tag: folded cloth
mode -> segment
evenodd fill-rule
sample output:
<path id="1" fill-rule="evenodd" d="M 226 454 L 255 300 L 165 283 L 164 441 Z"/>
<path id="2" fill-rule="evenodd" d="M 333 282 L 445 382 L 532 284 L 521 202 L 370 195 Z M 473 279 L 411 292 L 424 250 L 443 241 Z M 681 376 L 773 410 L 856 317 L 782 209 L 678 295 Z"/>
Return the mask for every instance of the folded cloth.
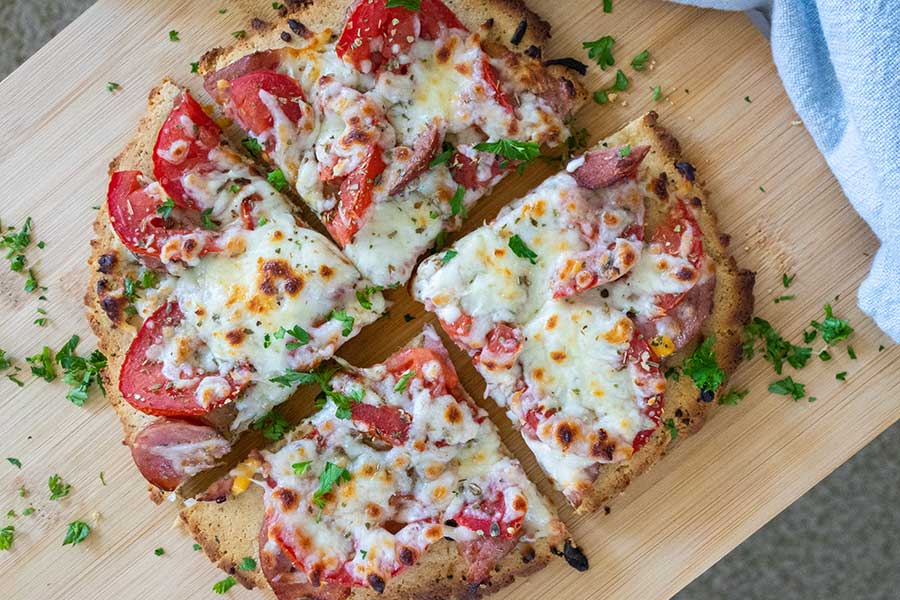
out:
<path id="1" fill-rule="evenodd" d="M 773 58 L 790 99 L 855 209 L 869 225 L 881 242 L 870 271 L 857 293 L 860 308 L 872 317 L 881 329 L 900 344 L 900 200 L 893 195 L 900 194 L 900 122 L 897 105 L 900 86 L 900 0 L 855 0 L 847 3 L 829 0 L 674 0 L 681 3 L 710 8 L 752 11 L 753 20 L 768 19 Z"/>

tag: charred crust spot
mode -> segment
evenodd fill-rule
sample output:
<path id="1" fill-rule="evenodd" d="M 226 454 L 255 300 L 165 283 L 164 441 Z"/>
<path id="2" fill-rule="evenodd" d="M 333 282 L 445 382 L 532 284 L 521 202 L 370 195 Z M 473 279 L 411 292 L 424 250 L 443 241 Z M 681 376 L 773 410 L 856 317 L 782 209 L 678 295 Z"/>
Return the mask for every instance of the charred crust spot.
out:
<path id="1" fill-rule="evenodd" d="M 489 29 L 493 28 L 494 24 L 494 20 L 491 16 L 491 18 L 489 18 L 483 22 L 482 27 Z"/>
<path id="2" fill-rule="evenodd" d="M 116 254 L 111 252 L 100 256 L 97 261 L 98 265 L 98 270 L 100 273 L 107 274 L 111 273 L 115 266 L 117 262 L 117 258 Z"/>
<path id="3" fill-rule="evenodd" d="M 727 247 L 730 245 L 731 241 L 731 234 L 721 233 L 718 237 L 719 241 L 722 246 Z"/>
<path id="4" fill-rule="evenodd" d="M 653 191 L 658 198 L 662 200 L 668 200 L 668 178 L 667 173 L 663 171 L 653 180 Z"/>
<path id="5" fill-rule="evenodd" d="M 538 60 L 542 59 L 542 51 L 540 47 L 534 45 L 530 45 L 523 53 L 533 59 Z"/>
<path id="6" fill-rule="evenodd" d="M 711 403 L 715 398 L 715 392 L 712 390 L 702 390 L 699 397 L 699 400 L 705 403 Z"/>
<path id="7" fill-rule="evenodd" d="M 679 161 L 674 163 L 675 169 L 686 179 L 692 183 L 695 179 L 696 172 L 694 166 L 690 163 L 686 161 Z"/>
<path id="8" fill-rule="evenodd" d="M 215 503 L 220 504 L 222 504 L 226 502 L 227 500 L 227 496 L 223 496 L 225 495 L 215 498 Z"/>
<path id="9" fill-rule="evenodd" d="M 124 298 L 119 298 L 107 296 L 102 298 L 100 302 L 102 308 L 110 320 L 115 324 L 121 322 L 124 302 Z"/>
<path id="10" fill-rule="evenodd" d="M 380 576 L 376 574 L 372 573 L 367 576 L 367 581 L 370 587 L 378 593 L 380 594 L 384 592 L 385 587 L 385 583 L 384 579 Z"/>
<path id="11" fill-rule="evenodd" d="M 307 38 L 310 33 L 306 26 L 302 23 L 294 19 L 289 19 L 287 23 L 292 32 L 303 38 Z"/>
<path id="12" fill-rule="evenodd" d="M 400 550 L 398 554 L 398 558 L 400 562 L 408 566 L 412 566 L 415 562 L 415 552 L 411 548 L 403 546 Z"/>
<path id="13" fill-rule="evenodd" d="M 299 498 L 295 492 L 288 488 L 278 488 L 273 492 L 273 496 L 278 500 L 285 511 L 288 512 L 295 510 L 299 503 Z"/>
<path id="14" fill-rule="evenodd" d="M 697 198 L 696 196 L 691 198 L 690 203 L 692 207 L 698 208 L 702 206 L 702 201 L 698 196 Z"/>
<path id="15" fill-rule="evenodd" d="M 569 98 L 575 98 L 576 94 L 576 87 L 573 81 L 567 78 L 559 78 Z"/>
<path id="16" fill-rule="evenodd" d="M 577 431 L 568 423 L 562 423 L 557 428 L 555 433 L 558 440 L 563 449 L 567 449 L 572 443 L 577 433 Z"/>
<path id="17" fill-rule="evenodd" d="M 544 61 L 544 66 L 551 66 L 558 65 L 578 73 L 583 76 L 587 74 L 587 65 L 584 63 L 572 57 L 566 57 Z"/>
<path id="18" fill-rule="evenodd" d="M 599 441 L 591 446 L 591 455 L 602 459 L 608 462 L 611 462 L 613 458 L 615 448 L 615 444 Z"/>
<path id="19" fill-rule="evenodd" d="M 96 286 L 96 290 L 98 295 L 102 296 L 106 290 L 108 286 L 108 281 L 105 279 L 98 279 Z"/>
<path id="20" fill-rule="evenodd" d="M 292 36 L 289 32 L 285 31 L 282 31 L 280 35 L 280 39 L 285 42 L 288 43 L 292 41 Z"/>
<path id="21" fill-rule="evenodd" d="M 188 254 L 193 254 L 194 250 L 196 250 L 198 243 L 194 238 L 188 238 L 183 242 L 183 247 L 184 251 Z"/>
<path id="22" fill-rule="evenodd" d="M 550 549 L 551 553 L 555 555 L 556 556 L 563 556 L 563 553 L 555 546 L 551 546 Z"/>
<path id="23" fill-rule="evenodd" d="M 449 519 L 445 520 L 444 525 L 448 527 L 454 528 L 458 527 L 458 522 L 453 519 Z"/>
<path id="24" fill-rule="evenodd" d="M 589 566 L 587 558 L 579 547 L 573 544 L 571 540 L 566 540 L 564 546 L 564 550 L 563 554 L 567 563 L 578 571 L 582 572 L 587 570 Z"/>
<path id="25" fill-rule="evenodd" d="M 245 340 L 246 334 L 243 329 L 235 329 L 228 331 L 225 335 L 226 340 L 233 346 L 238 346 Z"/>
<path id="26" fill-rule="evenodd" d="M 268 27 L 268 23 L 265 21 L 257 17 L 250 20 L 250 28 L 256 31 L 260 31 Z"/>
<path id="27" fill-rule="evenodd" d="M 530 545 L 524 545 L 521 550 L 521 555 L 523 563 L 526 564 L 531 563 L 535 559 L 536 555 L 534 548 Z"/>
<path id="28" fill-rule="evenodd" d="M 509 42 L 513 45 L 518 45 L 522 40 L 527 30 L 528 23 L 526 19 L 522 19 L 517 26 Z"/>
<path id="29" fill-rule="evenodd" d="M 682 409 L 681 408 L 677 408 L 674 413 L 677 418 L 678 418 L 682 417 L 684 413 Z"/>
<path id="30" fill-rule="evenodd" d="M 607 515 L 611 513 L 611 508 L 608 506 L 604 506 L 604 514 Z"/>

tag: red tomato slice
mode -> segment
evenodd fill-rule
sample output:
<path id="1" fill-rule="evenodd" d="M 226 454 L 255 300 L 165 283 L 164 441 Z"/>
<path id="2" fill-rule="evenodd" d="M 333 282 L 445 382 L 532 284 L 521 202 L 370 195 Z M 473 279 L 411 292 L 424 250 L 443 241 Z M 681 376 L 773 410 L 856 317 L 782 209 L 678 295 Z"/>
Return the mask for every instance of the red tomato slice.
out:
<path id="1" fill-rule="evenodd" d="M 378 406 L 360 402 L 352 404 L 351 411 L 352 420 L 357 424 L 365 426 L 367 432 L 374 437 L 379 438 L 388 443 L 399 446 L 406 442 L 411 420 L 411 416 L 401 409 L 390 405 L 384 405 Z"/>
<path id="2" fill-rule="evenodd" d="M 486 335 L 486 343 L 479 355 L 477 360 L 489 368 L 506 367 L 512 366 L 522 347 L 522 339 L 521 332 L 505 323 L 499 323 Z"/>
<path id="3" fill-rule="evenodd" d="M 240 206 L 240 215 L 245 228 L 246 229 L 252 231 L 255 227 L 255 223 L 253 213 L 253 204 L 254 200 L 249 197 L 242 199 Z"/>
<path id="4" fill-rule="evenodd" d="M 164 328 L 177 326 L 184 317 L 177 302 L 170 302 L 160 308 L 145 320 L 127 352 L 121 368 L 119 385 L 120 391 L 127 402 L 140 411 L 154 416 L 178 416 L 187 417 L 203 415 L 224 404 L 238 395 L 242 388 L 229 380 L 232 392 L 227 396 L 217 400 L 204 407 L 197 400 L 195 394 L 199 383 L 182 387 L 174 387 L 162 372 L 162 363 L 151 361 L 147 358 L 147 351 L 152 347 L 163 342 Z"/>
<path id="5" fill-rule="evenodd" d="M 692 213 L 680 199 L 673 207 L 666 221 L 658 227 L 651 238 L 651 242 L 660 244 L 666 252 L 674 256 L 679 256 L 682 243 L 682 238 L 687 231 L 693 231 L 693 238 L 686 257 L 694 267 L 699 268 L 702 262 L 704 255 L 702 240 L 702 232 Z M 656 302 L 659 307 L 667 311 L 672 309 L 679 304 L 690 290 L 677 294 L 661 294 L 656 296 Z"/>
<path id="6" fill-rule="evenodd" d="M 327 220 L 326 226 L 336 241 L 343 247 L 350 243 L 362 224 L 362 219 L 366 214 L 372 203 L 372 193 L 376 178 L 384 171 L 386 166 L 383 160 L 381 148 L 374 144 L 368 147 L 366 159 L 358 168 L 344 178 L 341 184 L 339 192 L 339 205 Z"/>
<path id="7" fill-rule="evenodd" d="M 276 97 L 286 117 L 296 124 L 303 117 L 303 112 L 296 100 L 305 101 L 304 93 L 295 80 L 289 76 L 269 70 L 262 70 L 243 75 L 231 82 L 231 104 L 235 117 L 242 127 L 257 135 L 274 127 L 274 119 L 269 109 L 260 98 L 259 91 L 264 91 Z"/>
<path id="8" fill-rule="evenodd" d="M 658 366 L 658 358 L 642 336 L 635 330 L 626 354 L 626 362 L 630 363 L 636 370 L 636 379 L 639 384 L 643 383 L 648 386 L 653 386 L 659 380 L 664 378 Z M 653 427 L 637 433 L 632 443 L 632 448 L 636 452 L 644 445 L 659 425 L 663 407 L 663 394 L 651 394 L 645 398 L 646 402 L 642 407 L 642 411 L 654 423 Z"/>
<path id="9" fill-rule="evenodd" d="M 502 492 L 497 490 L 491 498 L 483 498 L 474 505 L 466 505 L 454 519 L 459 525 L 464 526 L 476 532 L 481 531 L 485 537 L 495 537 L 513 538 L 518 536 L 518 531 L 522 524 L 523 516 L 510 520 L 505 520 L 506 502 Z M 493 535 L 490 528 L 496 524 L 493 531 L 498 535 Z"/>
<path id="10" fill-rule="evenodd" d="M 484 79 L 498 104 L 512 114 L 515 114 L 515 108 L 509 97 L 503 90 L 498 80 L 498 76 L 496 70 L 491 64 L 488 58 L 484 56 L 481 61 L 482 71 Z"/>
<path id="11" fill-rule="evenodd" d="M 201 210 L 184 190 L 181 179 L 184 174 L 193 169 L 215 171 L 215 166 L 209 163 L 208 157 L 211 150 L 219 146 L 221 138 L 221 130 L 186 90 L 179 98 L 159 132 L 153 152 L 154 175 L 168 195 L 180 206 L 196 210 Z"/>
<path id="12" fill-rule="evenodd" d="M 463 341 L 463 338 L 467 338 L 470 334 L 473 322 L 472 316 L 463 314 L 451 323 L 441 320 L 440 321 L 441 326 L 453 340 L 465 346 L 469 346 L 467 342 Z"/>
<path id="13" fill-rule="evenodd" d="M 147 193 L 139 182 L 140 171 L 119 171 L 112 174 L 108 188 L 107 201 L 111 224 L 118 237 L 129 250 L 140 256 L 159 258 L 162 244 L 173 232 L 165 228 L 164 219 L 156 212 L 161 203 L 157 198 Z"/>
<path id="14" fill-rule="evenodd" d="M 357 0 L 348 10 L 348 16 L 336 46 L 338 56 L 355 66 L 358 70 L 373 72 L 397 53 L 404 53 L 412 44 L 410 38 L 420 37 L 427 40 L 435 39 L 443 27 L 467 30 L 453 12 L 439 0 L 422 0 L 419 11 L 410 11 L 404 8 L 387 8 L 385 0 Z"/>
<path id="15" fill-rule="evenodd" d="M 454 367 L 445 356 L 429 348 L 417 348 L 405 348 L 389 357 L 385 363 L 388 372 L 398 377 L 411 370 L 415 370 L 416 374 L 412 378 L 422 380 L 424 385 L 436 395 L 454 394 L 459 385 L 458 377 Z M 441 373 L 432 380 L 425 380 L 423 373 L 423 368 L 425 364 L 432 361 L 437 361 L 441 367 Z"/>

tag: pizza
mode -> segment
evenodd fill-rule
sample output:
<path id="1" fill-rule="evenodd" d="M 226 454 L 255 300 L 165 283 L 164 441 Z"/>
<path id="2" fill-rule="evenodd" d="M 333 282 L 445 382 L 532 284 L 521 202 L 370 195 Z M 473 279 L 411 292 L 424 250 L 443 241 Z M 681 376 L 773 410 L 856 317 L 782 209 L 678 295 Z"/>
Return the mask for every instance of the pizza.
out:
<path id="1" fill-rule="evenodd" d="M 281 175 L 323 222 L 332 237 L 365 276 L 379 286 L 401 285 L 408 279 L 419 257 L 448 231 L 457 230 L 468 211 L 504 177 L 538 155 L 541 148 L 558 146 L 570 136 L 567 123 L 584 96 L 580 87 L 564 68 L 542 66 L 536 45 L 529 53 L 515 52 L 490 39 L 492 21 L 466 25 L 442 0 L 425 0 L 416 7 L 388 7 L 384 0 L 356 0 L 350 5 L 339 31 L 314 27 L 319 5 L 323 10 L 344 9 L 343 3 L 317 3 L 304 13 L 304 22 L 289 20 L 290 31 L 276 29 L 207 54 L 200 63 L 207 91 L 243 131 L 248 147 Z"/>
<path id="2" fill-rule="evenodd" d="M 575 569 L 586 570 L 588 561 L 572 541 L 556 513 L 504 447 L 487 414 L 466 395 L 446 351 L 431 325 L 421 335 L 382 363 L 362 370 L 341 362 L 340 368 L 305 374 L 322 388 L 320 410 L 301 423 L 277 449 L 258 452 L 234 469 L 219 490 L 185 508 L 181 516 L 198 540 L 226 570 L 239 554 L 259 557 L 260 576 L 243 575 L 245 585 L 256 585 L 263 577 L 279 599 L 308 598 L 336 600 L 375 592 L 389 598 L 478 596 L 511 581 L 515 575 L 541 568 L 553 553 L 562 555 Z M 239 522 L 241 532 L 225 531 Z"/>
<path id="3" fill-rule="evenodd" d="M 447 334 L 468 353 L 487 384 L 487 393 L 504 408 L 540 464 L 575 508 L 594 509 L 613 491 L 601 474 L 638 458 L 650 440 L 659 448 L 661 420 L 669 402 L 665 369 L 678 363 L 704 334 L 703 352 L 712 354 L 712 368 L 722 373 L 714 387 L 703 385 L 694 391 L 692 418 L 699 421 L 726 374 L 716 362 L 716 352 L 730 369 L 739 357 L 739 334 L 752 309 L 752 276 L 739 271 L 723 246 L 696 180 L 695 167 L 680 158 L 675 140 L 657 125 L 653 112 L 569 163 L 527 195 L 503 208 L 495 219 L 422 262 L 413 284 L 413 295 L 436 315 Z M 675 395 L 677 415 L 683 425 L 688 409 L 683 398 Z"/>
<path id="4" fill-rule="evenodd" d="M 148 481 L 163 491 L 175 489 L 184 479 L 214 465 L 230 448 L 229 441 L 290 396 L 295 386 L 285 387 L 269 381 L 287 371 L 312 369 L 385 311 L 385 300 L 326 237 L 300 222 L 288 200 L 243 156 L 227 144 L 218 125 L 188 92 L 166 81 L 150 96 L 152 122 L 144 121 L 140 134 L 145 146 L 138 154 L 129 149 L 112 166 L 106 203 L 98 218 L 103 234 L 93 253 L 94 283 L 88 298 L 101 347 L 117 364 L 116 389 L 132 411 L 156 418 L 129 438 L 135 463 Z M 133 336 L 127 344 L 118 345 L 108 333 L 112 328 Z"/>

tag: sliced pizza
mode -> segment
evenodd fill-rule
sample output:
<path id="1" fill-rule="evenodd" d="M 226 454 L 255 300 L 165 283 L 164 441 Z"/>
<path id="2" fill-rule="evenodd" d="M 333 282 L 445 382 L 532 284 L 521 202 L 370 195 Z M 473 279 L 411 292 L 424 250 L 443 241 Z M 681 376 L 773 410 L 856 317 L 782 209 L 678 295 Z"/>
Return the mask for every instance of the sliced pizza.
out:
<path id="1" fill-rule="evenodd" d="M 450 337 L 469 354 L 487 383 L 487 391 L 507 412 L 540 463 L 575 507 L 595 508 L 610 490 L 601 474 L 604 465 L 630 461 L 653 436 L 658 443 L 667 384 L 662 365 L 697 340 L 703 330 L 719 337 L 716 348 L 728 356 L 722 363 L 732 367 L 741 322 L 752 302 L 745 274 L 739 273 L 722 245 L 713 219 L 703 204 L 692 166 L 678 158 L 675 140 L 657 126 L 653 112 L 589 152 L 570 161 L 562 172 L 549 178 L 529 194 L 505 207 L 497 218 L 422 263 L 413 284 L 413 295 L 435 314 Z M 699 399 L 703 405 L 713 400 L 716 389 L 701 389 Z M 677 410 L 686 410 L 679 394 Z M 692 410 L 700 419 L 704 410 Z"/>
<path id="2" fill-rule="evenodd" d="M 138 412 L 160 418 L 129 439 L 135 461 L 145 478 L 162 490 L 172 490 L 186 478 L 210 467 L 229 450 L 229 440 L 290 396 L 295 386 L 283 386 L 269 381 L 286 370 L 311 370 L 385 311 L 385 300 L 326 237 L 306 227 L 293 212 L 288 201 L 254 167 L 252 163 L 227 145 L 220 129 L 188 92 L 166 82 L 156 92 L 157 123 L 143 135 L 156 137 L 149 161 L 118 160 L 111 174 L 106 205 L 100 216 L 100 227 L 114 232 L 95 248 L 94 264 L 99 274 L 90 302 L 105 312 L 106 322 L 95 313 L 94 324 L 105 352 L 119 358 L 116 387 L 124 401 Z M 136 334 L 111 342 L 108 328 L 137 326 Z M 153 176 L 142 170 L 151 162 Z"/>
<path id="3" fill-rule="evenodd" d="M 566 121 L 581 101 L 581 89 L 561 67 L 544 67 L 536 57 L 516 52 L 489 40 L 490 24 L 471 30 L 440 0 L 388 7 L 385 0 L 355 0 L 350 6 L 338 36 L 327 27 L 315 32 L 293 19 L 286 28 L 210 53 L 200 62 L 206 89 L 248 136 L 246 145 L 276 168 L 323 221 L 329 232 L 365 276 L 380 286 L 405 283 L 418 259 L 444 232 L 458 228 L 470 208 L 507 174 L 538 156 L 541 146 L 556 147 L 570 136 Z"/>
<path id="4" fill-rule="evenodd" d="M 562 554 L 575 569 L 585 570 L 589 564 L 581 551 L 569 540 L 565 527 L 514 458 L 509 456 L 487 414 L 473 403 L 462 388 L 446 350 L 429 325 L 415 341 L 374 367 L 359 369 L 342 363 L 341 369 L 296 375 L 316 383 L 322 387 L 321 409 L 295 429 L 277 450 L 259 452 L 232 471 L 231 494 L 206 496 L 207 502 L 192 502 L 181 515 L 208 554 L 226 568 L 241 555 L 258 556 L 262 574 L 279 599 L 310 598 L 333 600 L 364 596 L 371 590 L 390 598 L 429 597 L 475 597 L 510 582 L 515 575 L 543 567 L 551 553 Z M 244 584 L 260 584 L 262 578 L 244 574 Z M 241 530 L 222 531 L 238 520 Z M 243 500 L 244 494 L 254 494 L 250 502 Z"/>

